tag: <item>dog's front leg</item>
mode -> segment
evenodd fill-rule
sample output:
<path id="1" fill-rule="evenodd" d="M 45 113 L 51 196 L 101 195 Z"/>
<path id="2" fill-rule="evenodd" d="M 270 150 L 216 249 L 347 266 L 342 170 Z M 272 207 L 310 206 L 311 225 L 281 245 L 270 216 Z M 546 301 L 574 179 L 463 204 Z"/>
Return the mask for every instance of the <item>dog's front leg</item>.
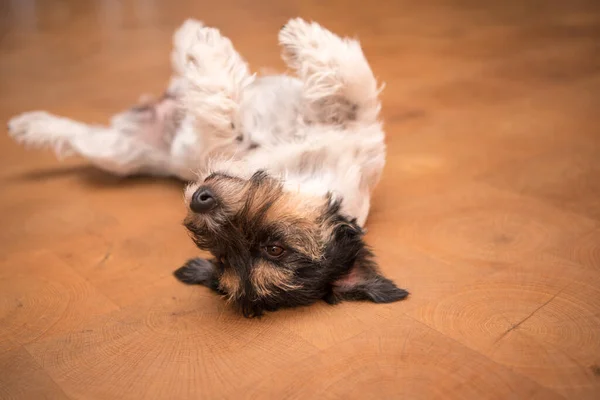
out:
<path id="1" fill-rule="evenodd" d="M 218 269 L 212 261 L 200 258 L 195 258 L 189 260 L 181 267 L 172 273 L 178 280 L 186 284 L 193 285 L 203 285 L 221 294 L 225 294 L 220 290 L 218 276 L 219 276 Z"/>
<path id="2" fill-rule="evenodd" d="M 279 42 L 283 49 L 282 55 L 285 62 L 295 70 L 304 84 L 303 95 L 303 112 L 308 121 L 345 126 L 354 122 L 362 125 L 377 122 L 380 106 L 378 97 L 380 89 L 358 41 L 347 38 L 341 38 L 316 23 L 310 23 L 298 18 L 289 21 L 279 32 Z"/>
<path id="3" fill-rule="evenodd" d="M 204 26 L 199 21 L 189 20 L 174 35 L 174 49 L 172 54 L 173 66 L 176 72 L 181 78 L 180 86 L 181 104 L 193 121 L 196 132 L 201 136 L 202 152 L 209 153 L 213 148 L 234 143 L 237 135 L 236 122 L 241 95 L 245 87 L 253 81 L 254 76 L 250 74 L 247 64 L 234 48 L 230 40 L 222 35 L 217 29 Z"/>

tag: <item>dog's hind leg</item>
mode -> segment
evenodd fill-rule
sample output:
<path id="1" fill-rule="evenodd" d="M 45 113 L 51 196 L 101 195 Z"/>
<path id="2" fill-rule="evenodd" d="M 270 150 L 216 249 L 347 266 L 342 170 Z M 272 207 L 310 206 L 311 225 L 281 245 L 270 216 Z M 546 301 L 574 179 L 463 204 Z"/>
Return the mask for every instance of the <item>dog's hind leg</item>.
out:
<path id="1" fill-rule="evenodd" d="M 73 154 L 77 154 L 87 159 L 99 168 L 119 176 L 146 174 L 162 176 L 175 175 L 186 178 L 174 162 L 170 154 L 170 142 L 176 129 L 175 109 L 170 99 L 163 100 L 153 105 L 137 106 L 112 118 L 110 127 L 89 125 L 40 111 L 24 113 L 10 120 L 8 124 L 9 134 L 17 141 L 27 146 L 41 148 L 52 148 L 59 158 Z"/>
<path id="2" fill-rule="evenodd" d="M 279 42 L 282 47 L 282 57 L 289 67 L 295 70 L 304 84 L 303 95 L 303 113 L 308 120 L 313 122 L 346 126 L 355 122 L 362 125 L 376 122 L 380 110 L 379 95 L 380 89 L 358 41 L 347 38 L 341 38 L 314 22 L 310 23 L 298 18 L 289 21 L 279 32 Z"/>

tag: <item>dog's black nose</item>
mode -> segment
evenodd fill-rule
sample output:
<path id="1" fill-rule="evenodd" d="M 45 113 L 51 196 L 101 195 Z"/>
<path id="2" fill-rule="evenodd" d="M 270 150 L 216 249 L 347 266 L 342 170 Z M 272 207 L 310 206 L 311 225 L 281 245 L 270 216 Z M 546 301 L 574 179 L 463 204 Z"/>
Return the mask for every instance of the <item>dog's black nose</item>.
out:
<path id="1" fill-rule="evenodd" d="M 190 203 L 190 207 L 193 212 L 198 213 L 205 213 L 213 209 L 216 205 L 216 200 L 213 194 L 209 189 L 205 188 L 199 188 L 193 195 Z"/>

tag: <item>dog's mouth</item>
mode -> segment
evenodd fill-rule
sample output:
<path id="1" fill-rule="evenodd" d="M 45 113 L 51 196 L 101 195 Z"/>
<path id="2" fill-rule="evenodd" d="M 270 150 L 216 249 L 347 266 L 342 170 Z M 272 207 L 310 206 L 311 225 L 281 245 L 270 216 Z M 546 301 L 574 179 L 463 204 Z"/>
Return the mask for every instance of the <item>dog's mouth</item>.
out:
<path id="1" fill-rule="evenodd" d="M 184 226 L 188 232 L 188 235 L 199 249 L 205 251 L 209 251 L 214 255 L 216 254 L 210 250 L 215 248 L 215 242 L 214 235 L 209 227 L 210 221 L 205 217 L 191 213 L 183 221 Z"/>

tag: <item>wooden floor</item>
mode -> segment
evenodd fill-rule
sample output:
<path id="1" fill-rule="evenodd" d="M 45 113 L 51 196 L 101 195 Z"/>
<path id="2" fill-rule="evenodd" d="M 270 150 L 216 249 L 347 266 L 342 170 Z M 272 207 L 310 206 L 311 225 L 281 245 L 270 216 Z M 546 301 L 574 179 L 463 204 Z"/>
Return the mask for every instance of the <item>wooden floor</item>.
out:
<path id="1" fill-rule="evenodd" d="M 291 16 L 315 19 L 338 33 L 358 36 L 377 76 L 388 84 L 383 97 L 389 154 L 383 180 L 376 191 L 367 234 L 385 273 L 413 294 L 407 301 L 388 305 L 347 303 L 334 307 L 323 304 L 271 314 L 260 320 L 243 320 L 205 289 L 180 285 L 170 273 L 197 252 L 180 223 L 185 213 L 180 182 L 148 179 L 119 180 L 96 171 L 77 158 L 58 163 L 49 152 L 27 151 L 2 134 L 0 142 L 0 398 L 31 399 L 312 399 L 335 398 L 378 399 L 600 399 L 600 3 L 596 1 L 444 1 L 403 1 L 155 0 L 2 0 L 0 4 L 0 120 L 27 110 L 42 109 L 90 122 L 106 122 L 110 115 L 134 102 L 142 92 L 160 93 L 168 78 L 171 32 L 191 15 L 221 28 L 256 70 L 265 67 L 283 70 L 276 43 L 276 31 Z"/>

